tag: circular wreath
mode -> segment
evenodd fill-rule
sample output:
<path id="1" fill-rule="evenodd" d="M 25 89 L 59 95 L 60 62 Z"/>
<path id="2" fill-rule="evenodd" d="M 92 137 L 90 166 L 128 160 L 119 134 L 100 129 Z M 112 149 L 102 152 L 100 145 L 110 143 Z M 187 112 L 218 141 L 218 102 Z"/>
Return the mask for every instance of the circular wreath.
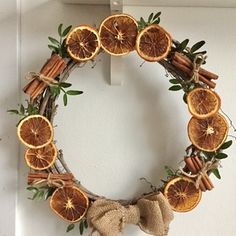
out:
<path id="1" fill-rule="evenodd" d="M 50 207 L 59 216 L 70 223 L 67 228 L 67 232 L 73 229 L 78 222 L 81 235 L 85 228 L 89 227 L 91 236 L 95 231 L 104 236 L 114 236 L 120 234 L 126 224 L 134 224 L 139 226 L 142 231 L 149 234 L 158 236 L 167 235 L 170 223 L 173 219 L 173 211 L 186 212 L 196 207 L 200 200 L 203 192 L 210 190 L 214 187 L 210 178 L 211 172 L 219 179 L 220 175 L 218 168 L 221 160 L 228 156 L 223 151 L 232 144 L 232 140 L 227 140 L 229 127 L 227 120 L 228 116 L 220 109 L 221 105 L 220 97 L 214 90 L 218 76 L 202 67 L 206 62 L 206 51 L 198 50 L 206 43 L 203 41 L 197 42 L 190 48 L 188 39 L 181 42 L 173 39 L 168 32 L 159 25 L 161 12 L 150 15 L 146 21 L 142 18 L 138 21 L 126 14 L 121 14 L 109 16 L 102 22 L 98 31 L 87 25 L 81 25 L 72 29 L 71 25 L 65 29 L 61 23 L 58 28 L 59 40 L 49 36 L 51 55 L 39 72 L 29 72 L 26 78 L 31 80 L 22 90 L 29 95 L 26 106 L 21 104 L 19 109 L 8 111 L 23 116 L 17 126 L 17 134 L 21 142 L 28 148 L 25 152 L 26 163 L 30 168 L 28 176 L 29 189 L 33 194 L 32 199 L 50 199 Z M 184 90 L 183 98 L 192 116 L 188 124 L 188 136 L 192 144 L 186 148 L 186 153 L 182 165 L 175 170 L 166 166 L 167 175 L 161 187 L 157 188 L 151 184 L 151 191 L 129 200 L 111 200 L 93 193 L 84 187 L 81 182 L 74 177 L 67 165 L 62 151 L 57 148 L 54 141 L 53 122 L 57 107 L 56 101 L 63 93 L 63 102 L 66 107 L 68 100 L 68 96 L 82 94 L 81 91 L 71 90 L 72 83 L 66 82 L 71 72 L 104 51 L 115 56 L 124 55 L 134 50 L 146 61 L 157 62 L 166 69 L 167 77 L 172 77 L 168 80 L 171 84 L 170 91 Z"/>

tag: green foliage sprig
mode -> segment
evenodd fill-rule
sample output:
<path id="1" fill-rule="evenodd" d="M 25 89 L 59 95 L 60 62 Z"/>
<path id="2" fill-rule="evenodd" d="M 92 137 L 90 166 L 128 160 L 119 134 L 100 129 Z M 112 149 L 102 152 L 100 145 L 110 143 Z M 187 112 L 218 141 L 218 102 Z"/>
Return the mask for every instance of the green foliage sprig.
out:
<path id="1" fill-rule="evenodd" d="M 84 232 L 84 230 L 88 228 L 88 224 L 86 219 L 81 219 L 83 220 L 79 221 L 79 230 L 81 236 Z M 66 230 L 66 232 L 69 232 L 75 229 L 76 224 L 74 223 L 73 223 L 69 225 L 68 226 Z"/>
<path id="2" fill-rule="evenodd" d="M 48 44 L 49 49 L 51 49 L 53 53 L 57 53 L 58 54 L 63 58 L 68 57 L 68 54 L 66 48 L 65 39 L 70 30 L 71 30 L 72 26 L 72 25 L 69 26 L 64 29 L 63 28 L 63 24 L 61 24 L 58 26 L 58 30 L 59 40 L 58 40 L 54 38 L 49 36 L 48 38 L 50 42 L 49 46 Z"/>
<path id="3" fill-rule="evenodd" d="M 160 18 L 161 12 L 156 13 L 154 16 L 154 13 L 151 13 L 148 18 L 146 22 L 142 16 L 138 22 L 138 31 L 140 31 L 147 27 L 148 26 L 154 24 L 159 24 L 160 22 Z"/>
<path id="4" fill-rule="evenodd" d="M 182 53 L 188 57 L 189 59 L 193 61 L 198 54 L 202 54 L 204 55 L 208 52 L 204 50 L 200 51 L 197 50 L 201 49 L 205 44 L 205 42 L 206 41 L 202 40 L 196 43 L 192 46 L 190 47 L 188 46 L 189 42 L 189 39 L 185 39 L 180 43 L 176 41 L 173 41 L 173 46 L 171 52 L 178 52 Z M 203 62 L 204 65 L 207 62 Z"/>
<path id="5" fill-rule="evenodd" d="M 29 199 L 32 200 L 47 200 L 53 193 L 55 189 L 50 187 L 40 187 L 30 186 L 26 188 L 28 189 L 27 190 L 33 193 L 32 197 L 27 198 Z"/>
<path id="6" fill-rule="evenodd" d="M 73 90 L 67 90 L 66 92 L 65 88 L 68 88 L 72 86 L 72 84 L 70 83 L 65 82 L 61 82 L 56 85 L 54 85 L 50 86 L 50 91 L 53 96 L 59 96 L 61 92 L 64 93 L 63 98 L 63 102 L 64 106 L 67 106 L 68 102 L 68 95 L 71 96 L 79 95 L 83 93 L 83 91 Z"/>
<path id="7" fill-rule="evenodd" d="M 38 107 L 28 102 L 27 101 L 27 105 L 26 107 L 22 104 L 19 105 L 19 109 L 13 109 L 7 110 L 7 112 L 21 116 L 23 118 L 30 115 L 34 115 L 39 113 L 39 111 Z"/>

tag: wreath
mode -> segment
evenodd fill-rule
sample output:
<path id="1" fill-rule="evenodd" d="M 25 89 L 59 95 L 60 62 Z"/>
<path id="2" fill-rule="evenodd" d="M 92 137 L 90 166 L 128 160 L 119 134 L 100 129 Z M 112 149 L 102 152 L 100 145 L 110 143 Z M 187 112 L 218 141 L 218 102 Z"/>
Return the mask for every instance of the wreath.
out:
<path id="1" fill-rule="evenodd" d="M 188 38 L 181 42 L 174 40 L 166 30 L 159 25 L 161 12 L 153 13 L 145 21 L 142 17 L 138 22 L 128 14 L 118 14 L 107 17 L 101 24 L 98 31 L 87 25 L 81 25 L 72 29 L 72 25 L 65 28 L 60 24 L 58 28 L 59 40 L 51 37 L 48 38 L 50 42 L 48 46 L 51 51 L 51 55 L 39 72 L 29 72 L 25 77 L 30 80 L 23 90 L 29 97 L 25 106 L 21 104 L 18 110 L 9 110 L 9 112 L 20 115 L 21 119 L 17 125 L 17 134 L 19 139 L 27 148 L 24 155 L 26 163 L 30 168 L 28 176 L 28 188 L 33 194 L 31 199 L 49 199 L 51 209 L 63 219 L 70 222 L 66 230 L 68 232 L 75 228 L 77 222 L 81 235 L 88 226 L 91 236 L 95 231 L 104 236 L 115 236 L 121 233 L 126 224 L 134 224 L 139 226 L 141 230 L 148 234 L 159 236 L 167 235 L 170 223 L 173 219 L 173 211 L 186 212 L 195 208 L 200 201 L 203 192 L 212 190 L 214 186 L 210 178 L 211 173 L 220 179 L 219 169 L 221 159 L 228 157 L 223 151 L 232 145 L 232 140 L 227 140 L 230 127 L 227 120 L 231 120 L 221 109 L 221 100 L 219 96 L 214 90 L 218 76 L 202 67 L 206 62 L 206 51 L 199 50 L 206 43 L 203 41 L 197 42 L 190 48 Z M 55 143 L 53 121 L 58 106 L 55 101 L 62 95 L 64 106 L 68 104 L 68 96 L 81 95 L 83 91 L 71 90 L 72 84 L 67 82 L 71 72 L 89 61 L 94 61 L 95 56 L 100 53 L 105 52 L 115 56 L 121 56 L 135 50 L 146 61 L 159 63 L 166 71 L 166 76 L 171 84 L 169 90 L 174 91 L 182 90 L 184 92 L 183 99 L 192 115 L 187 128 L 191 145 L 186 148 L 182 164 L 176 170 L 165 166 L 167 174 L 160 187 L 156 187 L 151 184 L 151 191 L 129 200 L 112 200 L 93 193 L 83 186 L 81 182 L 74 177 L 67 165 L 62 150 L 58 149 Z"/>

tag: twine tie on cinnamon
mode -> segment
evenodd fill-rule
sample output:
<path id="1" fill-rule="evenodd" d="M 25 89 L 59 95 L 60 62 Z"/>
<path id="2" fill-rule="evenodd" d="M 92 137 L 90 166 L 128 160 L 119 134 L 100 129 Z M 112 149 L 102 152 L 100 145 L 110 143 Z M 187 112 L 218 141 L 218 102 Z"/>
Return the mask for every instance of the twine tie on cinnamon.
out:
<path id="1" fill-rule="evenodd" d="M 195 83 L 199 83 L 200 79 L 199 81 L 199 71 L 201 67 L 201 66 L 205 61 L 207 57 L 207 56 L 202 55 L 204 54 L 197 54 L 194 59 L 193 64 L 192 76 L 188 82 L 194 81 Z"/>
<path id="2" fill-rule="evenodd" d="M 96 231 L 102 236 L 115 236 L 119 235 L 122 231 L 126 224 L 134 224 L 139 226 L 141 230 L 148 234 L 159 236 L 166 236 L 168 232 L 170 222 L 173 220 L 173 213 L 170 206 L 168 202 L 165 198 L 162 193 L 158 193 L 138 200 L 136 205 L 123 206 L 119 202 L 105 199 L 99 199 L 95 201 L 89 209 L 87 213 L 87 219 L 89 224 L 92 229 L 90 236 Z"/>
<path id="3" fill-rule="evenodd" d="M 55 85 L 59 84 L 58 83 L 58 81 L 50 77 L 49 77 L 37 72 L 28 72 L 28 73 L 25 78 L 28 80 L 32 80 L 36 79 L 43 82 L 48 85 L 50 86 Z"/>
<path id="4" fill-rule="evenodd" d="M 199 170 L 197 174 L 190 174 L 186 172 L 181 168 L 179 168 L 180 172 L 184 175 L 190 178 L 196 179 L 195 182 L 196 188 L 199 188 L 200 182 L 203 176 L 207 175 L 207 174 L 210 170 L 217 169 L 219 166 L 219 161 L 208 161 L 203 163 L 203 166 L 201 170 Z"/>
<path id="5" fill-rule="evenodd" d="M 50 173 L 49 172 L 47 179 L 42 179 L 36 180 L 31 184 L 34 185 L 42 185 L 46 184 L 49 187 L 54 187 L 59 188 L 65 186 L 65 182 L 61 179 L 53 179 L 51 178 L 52 174 Z"/>

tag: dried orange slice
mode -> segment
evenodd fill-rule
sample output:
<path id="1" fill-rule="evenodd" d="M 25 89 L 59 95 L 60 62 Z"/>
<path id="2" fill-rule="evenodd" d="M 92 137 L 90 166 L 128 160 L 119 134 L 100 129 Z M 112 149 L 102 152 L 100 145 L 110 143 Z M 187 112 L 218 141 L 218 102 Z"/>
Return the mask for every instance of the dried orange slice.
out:
<path id="1" fill-rule="evenodd" d="M 189 93 L 187 97 L 187 102 L 189 110 L 192 115 L 197 118 L 202 119 L 209 117 L 217 113 L 220 108 L 221 102 L 220 98 L 217 93 L 209 89 L 201 88 L 196 88 Z"/>
<path id="2" fill-rule="evenodd" d="M 39 115 L 31 115 L 22 120 L 19 124 L 17 128 L 17 134 L 21 142 L 30 148 L 41 148 L 47 145 L 52 142 L 53 136 L 53 128 L 50 122 L 46 117 Z"/>
<path id="3" fill-rule="evenodd" d="M 157 24 L 153 24 L 145 28 L 138 34 L 136 44 L 136 49 L 140 57 L 142 57 L 144 60 L 152 62 L 159 61 L 167 56 L 171 48 L 171 41 L 172 43 L 171 37 L 162 27 Z"/>
<path id="4" fill-rule="evenodd" d="M 197 147 L 199 149 L 204 151 L 211 152 L 216 151 L 224 142 L 227 137 L 228 131 L 228 124 L 226 120 L 221 114 L 217 113 L 216 114 L 208 118 L 204 119 L 200 119 L 193 117 L 190 120 L 188 126 L 188 134 L 191 141 L 193 145 Z"/>
<path id="5" fill-rule="evenodd" d="M 25 159 L 28 166 L 33 169 L 38 170 L 43 170 L 48 168 L 53 165 L 56 159 L 57 155 L 57 150 L 56 146 L 52 143 L 49 144 L 39 149 L 32 149 L 30 148 L 26 150 L 25 155 Z"/>
<path id="6" fill-rule="evenodd" d="M 73 29 L 68 35 L 66 40 L 67 50 L 71 58 L 72 58 L 77 61 L 85 61 L 90 60 L 99 52 L 100 46 L 100 41 L 99 36 L 96 30 L 89 26 L 85 25 L 81 25 Z"/>
<path id="7" fill-rule="evenodd" d="M 50 200 L 50 206 L 55 213 L 65 220 L 69 221 L 70 222 L 76 222 L 80 220 L 86 213 L 88 208 L 89 202 L 89 201 L 86 195 L 78 188 L 74 186 L 62 187 L 57 189 L 53 194 Z"/>
<path id="8" fill-rule="evenodd" d="M 135 45 L 136 39 L 138 32 L 137 24 L 136 20 L 132 17 L 126 14 L 118 14 L 107 17 L 100 25 L 99 33 L 101 41 L 101 45 L 104 50 L 108 53 L 112 55 L 121 56 L 119 55 L 124 55 L 135 49 Z"/>
<path id="9" fill-rule="evenodd" d="M 193 209 L 197 206 L 201 199 L 202 194 L 201 190 L 196 188 L 195 182 L 189 178 L 185 177 L 177 177 L 172 179 L 166 184 L 166 185 L 164 189 L 164 194 L 167 199 L 169 202 L 173 210 L 179 212 L 187 212 Z"/>

